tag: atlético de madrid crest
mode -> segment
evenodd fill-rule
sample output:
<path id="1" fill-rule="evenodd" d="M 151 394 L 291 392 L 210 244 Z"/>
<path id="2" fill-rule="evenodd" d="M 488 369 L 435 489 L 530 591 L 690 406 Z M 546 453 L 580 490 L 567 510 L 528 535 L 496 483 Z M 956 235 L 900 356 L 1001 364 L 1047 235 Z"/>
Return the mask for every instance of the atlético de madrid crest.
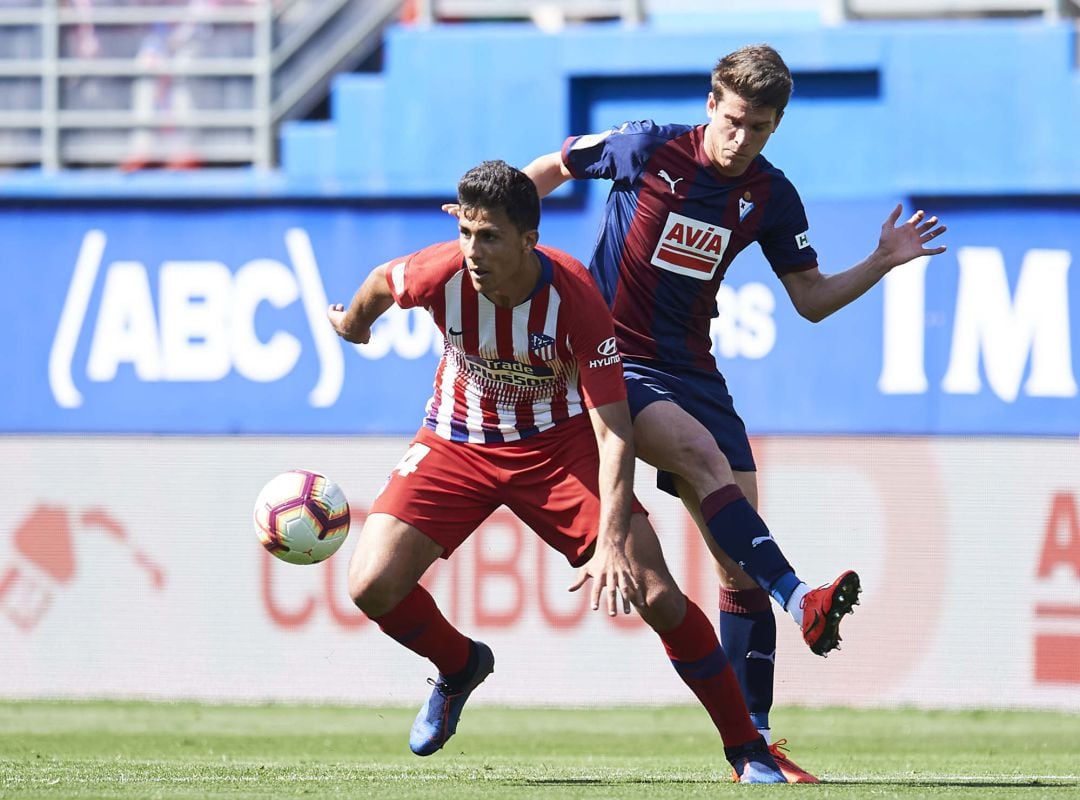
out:
<path id="1" fill-rule="evenodd" d="M 546 361 L 555 359 L 555 340 L 551 337 L 543 333 L 530 332 L 529 337 L 529 350 L 539 358 Z"/>

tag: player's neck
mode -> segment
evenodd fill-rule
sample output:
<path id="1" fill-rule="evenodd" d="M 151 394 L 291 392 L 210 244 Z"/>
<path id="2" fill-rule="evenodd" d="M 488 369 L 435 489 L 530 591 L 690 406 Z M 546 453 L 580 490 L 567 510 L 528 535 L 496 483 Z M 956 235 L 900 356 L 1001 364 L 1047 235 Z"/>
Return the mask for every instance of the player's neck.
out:
<path id="1" fill-rule="evenodd" d="M 484 296 L 496 306 L 506 308 L 512 308 L 522 303 L 532 295 L 540 278 L 541 272 L 541 264 L 538 256 L 534 250 L 523 257 L 521 266 L 507 282 L 497 290 L 490 292 L 485 292 Z"/>

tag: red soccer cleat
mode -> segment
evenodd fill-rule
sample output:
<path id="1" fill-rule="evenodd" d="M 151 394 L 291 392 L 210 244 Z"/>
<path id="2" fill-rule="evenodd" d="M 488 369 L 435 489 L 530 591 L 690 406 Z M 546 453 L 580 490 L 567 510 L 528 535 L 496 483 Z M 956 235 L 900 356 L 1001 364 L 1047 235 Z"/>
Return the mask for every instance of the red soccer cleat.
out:
<path id="1" fill-rule="evenodd" d="M 852 612 L 853 606 L 858 604 L 860 589 L 860 580 L 855 572 L 850 570 L 843 573 L 831 584 L 810 590 L 801 601 L 803 612 L 802 631 L 804 640 L 815 654 L 824 656 L 830 651 L 838 647 L 841 640 L 839 633 L 839 624 L 844 616 Z"/>

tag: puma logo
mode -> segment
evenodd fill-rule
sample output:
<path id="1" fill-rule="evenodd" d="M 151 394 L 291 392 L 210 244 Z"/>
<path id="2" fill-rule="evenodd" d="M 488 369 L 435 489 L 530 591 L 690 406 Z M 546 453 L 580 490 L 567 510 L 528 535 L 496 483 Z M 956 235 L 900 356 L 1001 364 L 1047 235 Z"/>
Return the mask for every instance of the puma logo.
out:
<path id="1" fill-rule="evenodd" d="M 674 194 L 676 190 L 676 184 L 685 179 L 681 178 L 672 178 L 665 169 L 661 169 L 657 174 L 657 176 L 664 180 L 669 186 L 672 193 Z"/>
<path id="2" fill-rule="evenodd" d="M 751 545 L 755 548 L 759 545 L 765 542 L 770 541 L 775 542 L 771 534 L 764 536 L 754 537 L 751 541 Z"/>

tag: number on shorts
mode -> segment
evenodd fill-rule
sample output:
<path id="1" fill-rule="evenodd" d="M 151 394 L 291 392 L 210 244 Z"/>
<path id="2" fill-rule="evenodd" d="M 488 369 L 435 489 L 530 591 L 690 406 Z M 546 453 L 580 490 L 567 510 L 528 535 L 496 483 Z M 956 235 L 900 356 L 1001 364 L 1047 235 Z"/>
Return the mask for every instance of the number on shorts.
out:
<path id="1" fill-rule="evenodd" d="M 414 443 L 407 451 L 392 471 L 397 473 L 403 477 L 407 477 L 418 469 L 419 462 L 430 453 L 430 447 L 424 444 Z"/>

